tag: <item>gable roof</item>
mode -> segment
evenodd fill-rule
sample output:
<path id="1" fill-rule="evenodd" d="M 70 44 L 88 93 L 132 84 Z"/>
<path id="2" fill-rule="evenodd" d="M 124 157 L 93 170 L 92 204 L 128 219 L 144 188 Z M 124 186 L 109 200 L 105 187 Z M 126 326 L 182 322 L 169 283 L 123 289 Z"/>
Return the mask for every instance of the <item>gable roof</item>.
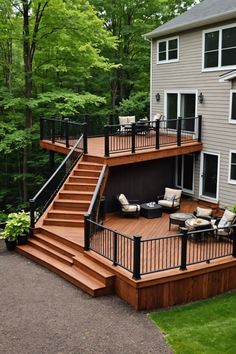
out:
<path id="1" fill-rule="evenodd" d="M 220 75 L 219 78 L 219 82 L 221 82 L 233 80 L 236 78 L 236 70 L 232 70 L 228 72 Z"/>
<path id="2" fill-rule="evenodd" d="M 204 1 L 194 6 L 184 13 L 180 15 L 160 26 L 151 32 L 148 33 L 144 36 L 147 38 L 155 38 L 194 28 L 206 25 L 213 24 L 217 22 L 228 20 L 236 18 L 236 0 L 204 0 Z"/>

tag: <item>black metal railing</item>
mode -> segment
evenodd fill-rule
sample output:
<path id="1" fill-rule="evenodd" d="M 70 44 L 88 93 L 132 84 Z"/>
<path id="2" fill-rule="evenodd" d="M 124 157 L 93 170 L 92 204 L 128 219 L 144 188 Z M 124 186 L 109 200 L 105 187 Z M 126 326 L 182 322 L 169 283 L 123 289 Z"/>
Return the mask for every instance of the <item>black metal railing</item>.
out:
<path id="1" fill-rule="evenodd" d="M 31 230 L 33 230 L 35 223 L 46 209 L 52 201 L 54 197 L 61 187 L 71 171 L 77 162 L 83 154 L 84 144 L 84 139 L 83 135 L 82 135 L 71 150 L 64 160 L 44 185 L 35 196 L 31 199 L 29 201 L 30 204 Z"/>
<path id="2" fill-rule="evenodd" d="M 142 121 L 130 124 L 131 125 L 106 125 L 104 128 L 104 137 L 105 141 L 104 145 L 105 149 L 104 153 L 106 157 L 119 152 L 130 152 L 134 153 L 138 150 L 142 149 L 153 148 L 158 149 L 162 146 L 175 144 L 178 146 L 191 141 L 197 141 L 201 142 L 202 116 L 197 117 L 172 119 L 152 121 Z"/>
<path id="3" fill-rule="evenodd" d="M 130 237 L 108 228 L 88 218 L 86 220 L 86 231 L 88 239 L 87 250 L 91 249 L 100 255 L 112 261 L 113 265 L 118 265 L 132 273 L 134 279 L 140 279 L 142 275 L 178 268 L 182 270 L 186 270 L 187 266 L 204 262 L 209 263 L 210 261 L 228 256 L 236 257 L 236 225 L 228 227 L 220 228 L 217 230 L 231 230 L 232 234 L 232 238 L 222 238 L 222 242 L 217 239 L 217 233 L 216 229 L 209 229 L 193 231 L 189 231 L 185 228 L 181 228 L 180 233 L 175 235 L 160 237 L 146 240 L 142 240 L 141 236 Z"/>
<path id="4" fill-rule="evenodd" d="M 84 233 L 84 246 L 85 250 L 89 250 L 90 248 L 90 242 L 91 234 L 89 230 L 88 220 L 90 220 L 100 225 L 101 224 L 103 223 L 104 211 L 104 201 L 102 197 L 102 192 L 103 184 L 107 168 L 107 166 L 103 165 L 93 196 L 89 206 L 88 211 L 84 217 L 85 232 Z"/>
<path id="5" fill-rule="evenodd" d="M 57 142 L 63 144 L 67 147 L 74 146 L 79 137 L 83 134 L 83 139 L 84 145 L 83 149 L 85 154 L 87 153 L 87 123 L 80 123 L 72 121 L 68 119 L 40 118 L 40 140 L 49 140 L 53 143 Z"/>

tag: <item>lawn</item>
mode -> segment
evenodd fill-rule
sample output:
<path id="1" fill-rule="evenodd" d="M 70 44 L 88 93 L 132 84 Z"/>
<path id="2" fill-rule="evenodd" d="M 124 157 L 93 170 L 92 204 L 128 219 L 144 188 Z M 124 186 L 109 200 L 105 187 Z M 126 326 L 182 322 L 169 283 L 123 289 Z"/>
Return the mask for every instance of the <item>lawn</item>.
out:
<path id="1" fill-rule="evenodd" d="M 169 310 L 151 313 L 150 317 L 161 330 L 164 335 L 167 342 L 171 347 L 174 353 L 179 354 L 215 354 L 236 353 L 236 292 L 232 292 L 212 299 L 173 308 Z"/>

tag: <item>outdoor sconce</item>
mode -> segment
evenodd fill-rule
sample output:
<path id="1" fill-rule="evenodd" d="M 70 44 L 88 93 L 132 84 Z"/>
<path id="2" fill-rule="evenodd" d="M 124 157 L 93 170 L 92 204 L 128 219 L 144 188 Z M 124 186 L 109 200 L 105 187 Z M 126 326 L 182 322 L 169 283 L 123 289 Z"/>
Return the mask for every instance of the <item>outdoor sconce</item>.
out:
<path id="1" fill-rule="evenodd" d="M 203 96 L 202 92 L 201 92 L 198 97 L 198 101 L 201 105 L 202 104 L 204 100 L 204 96 Z"/>
<path id="2" fill-rule="evenodd" d="M 156 97 L 156 101 L 159 102 L 160 100 L 160 94 L 158 93 L 154 96 Z"/>

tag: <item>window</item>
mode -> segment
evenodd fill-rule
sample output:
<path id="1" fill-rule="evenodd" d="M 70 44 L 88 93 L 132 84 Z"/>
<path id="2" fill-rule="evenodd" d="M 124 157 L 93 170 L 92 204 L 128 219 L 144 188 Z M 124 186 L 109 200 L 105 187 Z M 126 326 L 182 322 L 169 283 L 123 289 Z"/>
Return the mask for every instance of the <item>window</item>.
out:
<path id="1" fill-rule="evenodd" d="M 230 160 L 229 169 L 229 183 L 231 183 L 236 184 L 236 152 L 235 150 L 231 150 L 230 153 L 229 162 Z"/>
<path id="2" fill-rule="evenodd" d="M 204 69 L 216 68 L 221 69 L 219 68 L 236 66 L 236 27 L 225 27 L 218 30 L 204 32 Z"/>
<path id="3" fill-rule="evenodd" d="M 235 123 L 236 125 L 236 90 L 231 90 L 230 105 L 230 121 L 231 123 Z"/>
<path id="4" fill-rule="evenodd" d="M 157 44 L 157 63 L 164 63 L 169 62 L 178 61 L 178 38 L 173 38 L 163 41 L 159 41 Z"/>

